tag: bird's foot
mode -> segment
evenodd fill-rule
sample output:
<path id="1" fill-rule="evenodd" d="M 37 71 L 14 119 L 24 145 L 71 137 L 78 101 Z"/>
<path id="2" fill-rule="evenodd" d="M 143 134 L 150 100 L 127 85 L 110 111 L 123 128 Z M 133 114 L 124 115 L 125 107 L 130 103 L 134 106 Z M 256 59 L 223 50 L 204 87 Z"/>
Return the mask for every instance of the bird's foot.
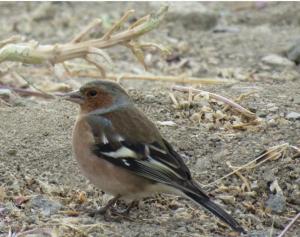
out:
<path id="1" fill-rule="evenodd" d="M 106 214 L 110 208 L 114 205 L 121 196 L 119 195 L 117 195 L 117 196 L 109 200 L 107 204 L 99 209 L 97 210 L 89 211 L 88 214 L 89 216 L 93 217 L 97 215 L 106 215 Z"/>
<path id="2" fill-rule="evenodd" d="M 120 222 L 125 219 L 131 221 L 133 220 L 129 217 L 130 210 L 135 207 L 138 207 L 139 202 L 137 201 L 132 201 L 126 208 L 121 210 L 114 206 L 115 203 L 116 205 L 117 200 L 117 198 L 114 203 L 109 202 L 106 206 L 103 207 L 98 210 L 90 212 L 89 215 L 93 217 L 97 215 L 103 215 L 105 221 L 116 221 Z"/>

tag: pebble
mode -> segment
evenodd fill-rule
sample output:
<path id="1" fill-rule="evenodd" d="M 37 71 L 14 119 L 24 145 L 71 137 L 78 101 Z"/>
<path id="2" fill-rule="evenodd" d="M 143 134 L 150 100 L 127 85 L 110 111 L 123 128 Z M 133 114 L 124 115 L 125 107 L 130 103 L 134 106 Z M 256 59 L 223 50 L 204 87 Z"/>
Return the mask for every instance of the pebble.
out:
<path id="1" fill-rule="evenodd" d="M 291 199 L 293 203 L 300 206 L 300 190 L 293 190 L 290 195 L 290 199 Z"/>
<path id="2" fill-rule="evenodd" d="M 268 208 L 273 212 L 279 214 L 284 212 L 285 211 L 286 203 L 285 198 L 282 193 L 276 193 L 275 195 L 273 194 L 272 193 L 266 203 L 267 208 Z"/>
<path id="3" fill-rule="evenodd" d="M 268 109 L 270 112 L 277 112 L 278 111 L 278 107 L 275 106 Z"/>
<path id="4" fill-rule="evenodd" d="M 262 58 L 262 62 L 263 62 L 270 65 L 275 66 L 293 66 L 295 65 L 294 62 L 293 62 L 288 59 L 275 54 L 271 54 L 269 55 L 268 55 Z"/>
<path id="5" fill-rule="evenodd" d="M 276 123 L 275 119 L 271 118 L 273 119 L 268 120 L 267 122 L 270 127 L 276 127 L 277 125 L 277 121 Z"/>
<path id="6" fill-rule="evenodd" d="M 241 30 L 237 27 L 229 26 L 218 26 L 214 28 L 213 31 L 215 33 L 239 33 L 240 31 Z"/>
<path id="7" fill-rule="evenodd" d="M 63 206 L 59 203 L 53 200 L 51 200 L 47 198 L 42 195 L 38 195 L 31 199 L 30 203 L 28 204 L 30 205 L 32 209 L 38 209 L 41 213 L 41 214 L 45 216 L 49 216 L 54 214 L 58 212 L 62 207 Z"/>
<path id="8" fill-rule="evenodd" d="M 202 4 L 197 2 L 196 4 L 193 2 L 168 2 L 169 7 L 168 12 L 165 19 L 170 22 L 172 22 L 174 26 L 182 25 L 185 29 L 190 30 L 207 30 L 212 28 L 216 26 L 219 17 L 217 13 L 211 10 Z M 159 2 L 151 2 L 150 5 L 156 9 L 162 4 Z"/>
<path id="9" fill-rule="evenodd" d="M 9 98 L 11 96 L 12 92 L 10 89 L 9 89 L 4 88 L 0 89 L 0 96 L 2 97 Z"/>
<path id="10" fill-rule="evenodd" d="M 177 218 L 189 218 L 190 216 L 190 214 L 188 213 L 186 208 L 179 208 L 175 210 L 174 213 L 174 217 Z"/>
<path id="11" fill-rule="evenodd" d="M 266 118 L 268 114 L 268 112 L 264 110 L 260 111 L 258 111 L 257 114 L 257 116 L 262 118 Z"/>
<path id="12" fill-rule="evenodd" d="M 151 103 L 155 102 L 155 97 L 156 96 L 152 95 L 148 94 L 150 95 L 146 95 L 144 100 L 145 100 L 146 103 Z"/>
<path id="13" fill-rule="evenodd" d="M 300 120 L 300 113 L 295 112 L 291 112 L 287 114 L 286 117 L 287 119 L 292 120 Z"/>
<path id="14" fill-rule="evenodd" d="M 217 196 L 219 200 L 220 199 L 226 204 L 230 204 L 234 205 L 235 203 L 235 197 L 231 195 L 219 195 Z"/>
<path id="15" fill-rule="evenodd" d="M 15 156 L 17 154 L 17 150 L 15 149 L 10 149 L 7 151 L 7 155 L 8 154 L 12 156 Z"/>
<path id="16" fill-rule="evenodd" d="M 176 126 L 177 124 L 175 122 L 171 121 L 157 121 L 158 126 L 159 125 L 166 126 Z"/>
<path id="17" fill-rule="evenodd" d="M 294 103 L 300 105 L 300 95 L 298 95 L 294 97 L 293 100 Z"/>
<path id="18" fill-rule="evenodd" d="M 299 64 L 300 62 L 300 39 L 298 40 L 287 50 L 286 55 L 288 59 L 296 63 L 297 64 Z"/>

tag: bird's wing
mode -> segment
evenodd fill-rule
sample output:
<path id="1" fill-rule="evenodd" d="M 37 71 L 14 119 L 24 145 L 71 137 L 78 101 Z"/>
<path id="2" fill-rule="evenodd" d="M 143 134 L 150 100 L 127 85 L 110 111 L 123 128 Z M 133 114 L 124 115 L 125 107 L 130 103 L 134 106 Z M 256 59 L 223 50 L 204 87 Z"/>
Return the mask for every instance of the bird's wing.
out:
<path id="1" fill-rule="evenodd" d="M 123 110 L 114 111 L 105 115 L 101 114 L 96 114 L 88 115 L 86 119 L 91 127 L 96 142 L 92 148 L 95 155 L 99 156 L 116 165 L 131 171 L 140 176 L 157 182 L 167 184 L 176 187 L 180 186 L 182 188 L 191 178 L 190 171 L 184 163 L 180 155 L 174 151 L 170 144 L 162 138 L 158 130 L 153 123 L 146 118 L 140 111 L 135 108 Z"/>

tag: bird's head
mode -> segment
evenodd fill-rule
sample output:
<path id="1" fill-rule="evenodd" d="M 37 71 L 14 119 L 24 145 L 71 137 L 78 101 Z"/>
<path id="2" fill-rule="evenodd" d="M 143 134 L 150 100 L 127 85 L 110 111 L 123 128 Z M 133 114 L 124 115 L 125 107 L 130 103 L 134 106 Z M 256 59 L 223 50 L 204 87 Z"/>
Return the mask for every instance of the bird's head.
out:
<path id="1" fill-rule="evenodd" d="M 99 80 L 95 81 L 92 81 L 85 84 L 77 91 L 72 92 L 62 95 L 67 100 L 79 104 L 82 112 L 88 113 L 95 110 L 100 109 L 107 108 L 111 107 L 115 105 L 120 105 L 129 102 L 130 98 L 126 92 L 120 85 L 115 82 L 107 80 Z"/>

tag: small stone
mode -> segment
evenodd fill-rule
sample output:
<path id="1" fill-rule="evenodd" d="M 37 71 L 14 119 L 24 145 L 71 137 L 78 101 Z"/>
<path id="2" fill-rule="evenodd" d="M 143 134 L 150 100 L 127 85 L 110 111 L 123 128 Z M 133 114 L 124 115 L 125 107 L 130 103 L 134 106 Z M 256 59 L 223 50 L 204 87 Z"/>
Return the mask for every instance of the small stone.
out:
<path id="1" fill-rule="evenodd" d="M 46 20 L 53 19 L 53 18 L 55 14 L 55 10 L 54 5 L 50 2 L 44 2 L 39 5 L 38 6 L 31 14 L 32 15 L 32 19 L 36 21 L 41 21 Z"/>
<path id="2" fill-rule="evenodd" d="M 273 194 L 272 193 L 266 203 L 267 207 L 268 208 L 273 212 L 279 214 L 284 212 L 285 210 L 286 205 L 285 198 L 282 193 L 278 192 L 280 193 Z"/>
<path id="3" fill-rule="evenodd" d="M 190 214 L 188 213 L 186 208 L 179 208 L 175 210 L 174 213 L 174 217 L 177 218 L 190 218 Z"/>
<path id="4" fill-rule="evenodd" d="M 300 105 L 300 95 L 298 95 L 294 97 L 293 100 L 294 103 Z"/>
<path id="5" fill-rule="evenodd" d="M 145 102 L 150 103 L 155 102 L 155 96 L 150 94 L 148 95 L 146 95 L 145 98 Z"/>
<path id="6" fill-rule="evenodd" d="M 240 31 L 241 30 L 237 27 L 229 26 L 218 26 L 214 28 L 213 31 L 215 33 L 239 33 Z"/>
<path id="7" fill-rule="evenodd" d="M 257 116 L 263 118 L 267 117 L 268 114 L 267 111 L 258 111 L 257 114 Z"/>
<path id="8" fill-rule="evenodd" d="M 166 16 L 166 20 L 173 23 L 176 28 L 181 25 L 188 30 L 207 30 L 212 28 L 216 26 L 219 17 L 217 13 L 211 10 L 203 4 L 197 2 L 196 4 L 193 2 L 169 2 L 169 8 L 168 13 Z M 158 2 L 151 2 L 150 5 L 156 9 L 162 4 Z"/>
<path id="9" fill-rule="evenodd" d="M 7 155 L 8 154 L 12 156 L 16 155 L 17 154 L 17 150 L 15 149 L 10 149 L 7 151 Z"/>
<path id="10" fill-rule="evenodd" d="M 186 41 L 183 41 L 179 42 L 177 47 L 181 54 L 185 54 L 188 53 L 191 47 L 190 44 L 189 45 Z"/>
<path id="11" fill-rule="evenodd" d="M 278 55 L 272 54 L 267 56 L 266 55 L 263 59 L 262 57 L 262 62 L 263 62 L 270 65 L 275 66 L 293 66 L 295 65 L 294 62 L 293 62 L 286 58 L 280 56 Z"/>
<path id="12" fill-rule="evenodd" d="M 157 124 L 164 126 L 176 126 L 177 124 L 175 122 L 171 121 L 157 121 Z"/>
<path id="13" fill-rule="evenodd" d="M 11 95 L 12 91 L 9 89 L 4 88 L 0 89 L 0 97 L 5 98 L 9 98 Z"/>
<path id="14" fill-rule="evenodd" d="M 300 120 L 300 113 L 295 112 L 291 112 L 287 114 L 286 117 L 287 119 L 292 120 Z"/>
<path id="15" fill-rule="evenodd" d="M 276 123 L 275 119 L 271 118 L 273 119 L 268 120 L 267 122 L 269 126 L 273 127 L 277 126 L 277 121 Z"/>
<path id="16" fill-rule="evenodd" d="M 230 204 L 234 205 L 235 203 L 235 197 L 231 195 L 221 195 L 217 196 L 219 198 L 217 199 L 221 199 L 225 204 Z"/>
<path id="17" fill-rule="evenodd" d="M 176 229 L 178 230 L 175 230 L 179 233 L 186 233 L 187 229 L 187 227 L 186 226 L 182 226 Z"/>
<path id="18" fill-rule="evenodd" d="M 275 106 L 268 109 L 270 112 L 277 112 L 278 111 L 278 107 Z"/>
<path id="19" fill-rule="evenodd" d="M 31 199 L 30 204 L 32 209 L 38 209 L 41 213 L 41 214 L 45 216 L 49 216 L 58 212 L 62 207 L 63 206 L 59 203 L 53 200 L 51 200 L 41 195 L 39 195 Z"/>
<path id="20" fill-rule="evenodd" d="M 288 59 L 296 63 L 297 64 L 299 64 L 300 62 L 300 39 L 298 40 L 287 50 L 286 55 Z"/>
<path id="21" fill-rule="evenodd" d="M 195 113 L 189 118 L 193 121 L 196 122 L 200 122 L 201 120 L 201 114 L 199 113 Z"/>
<path id="22" fill-rule="evenodd" d="M 297 205 L 300 205 L 300 190 L 293 190 L 289 197 L 292 202 L 293 203 Z"/>

